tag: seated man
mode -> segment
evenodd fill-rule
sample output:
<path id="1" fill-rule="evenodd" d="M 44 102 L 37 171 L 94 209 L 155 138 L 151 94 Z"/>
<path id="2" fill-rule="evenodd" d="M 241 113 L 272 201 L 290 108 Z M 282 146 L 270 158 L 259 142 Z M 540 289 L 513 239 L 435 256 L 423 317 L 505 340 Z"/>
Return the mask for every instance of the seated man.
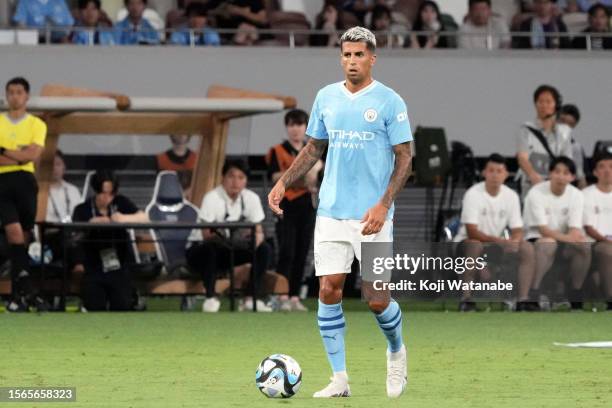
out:
<path id="1" fill-rule="evenodd" d="M 256 262 L 251 275 L 257 281 L 258 295 L 263 287 L 263 279 L 270 260 L 271 250 L 268 244 L 264 240 L 263 229 L 261 223 L 265 217 L 260 199 L 257 194 L 246 188 L 248 176 L 248 168 L 245 162 L 239 161 L 227 161 L 224 165 L 222 171 L 222 184 L 210 191 L 203 198 L 200 216 L 203 221 L 212 223 L 231 222 L 247 222 L 258 223 L 256 235 Z M 230 267 L 230 248 L 233 246 L 234 264 L 239 265 L 251 262 L 253 255 L 250 245 L 252 238 L 239 230 L 216 230 L 204 229 L 202 233 L 204 240 L 200 243 L 192 244 L 187 251 L 187 259 L 190 267 L 201 273 L 206 293 L 206 299 L 203 304 L 203 312 L 217 312 L 220 307 L 220 302 L 215 292 L 215 284 L 218 274 Z M 247 296 L 239 308 L 248 310 L 253 308 L 252 297 Z M 264 302 L 257 299 L 257 311 L 273 311 Z"/>
<path id="2" fill-rule="evenodd" d="M 596 269 L 600 276 L 604 293 L 607 301 L 607 310 L 612 310 L 612 153 L 603 153 L 594 157 L 594 174 L 597 178 L 597 183 L 583 190 L 584 200 L 584 222 L 586 234 L 595 242 L 593 248 L 593 253 Z"/>
<path id="3" fill-rule="evenodd" d="M 13 22 L 20 27 L 34 28 L 41 30 L 39 36 L 41 41 L 45 40 L 44 31 L 48 25 L 55 27 L 63 27 L 68 28 L 73 25 L 74 20 L 67 5 L 65 0 L 19 0 L 17 4 L 16 11 L 13 17 Z M 51 31 L 51 41 L 56 43 L 63 42 L 66 38 L 70 30 L 55 30 Z"/>
<path id="4" fill-rule="evenodd" d="M 524 33 L 523 35 L 517 35 L 513 40 L 513 48 L 532 49 L 550 49 L 569 48 L 570 44 L 569 37 L 562 35 L 568 31 L 567 27 L 561 18 L 555 15 L 555 4 L 556 0 L 534 0 L 533 7 L 535 15 L 523 21 L 520 25 L 518 31 Z"/>
<path id="5" fill-rule="evenodd" d="M 480 257 L 484 252 L 497 247 L 504 253 L 519 253 L 520 260 L 519 277 L 524 274 L 523 270 L 533 268 L 533 249 L 531 245 L 523 240 L 523 225 L 518 194 L 503 184 L 508 176 L 505 159 L 500 154 L 492 154 L 487 160 L 482 173 L 485 181 L 476 184 L 467 190 L 463 199 L 461 218 L 462 224 L 454 242 L 462 242 L 465 255 L 472 258 Z M 460 305 L 460 311 L 476 310 L 476 304 L 470 299 L 471 293 L 465 290 Z M 466 271 L 463 275 L 463 282 L 470 282 L 476 279 L 476 271 L 472 269 Z M 489 280 L 489 272 L 486 268 L 479 272 L 480 280 Z M 510 228 L 510 239 L 503 238 L 505 228 Z M 497 259 L 495 263 L 502 264 L 501 259 Z"/>
<path id="6" fill-rule="evenodd" d="M 551 269 L 557 252 L 566 259 L 570 274 L 571 288 L 568 294 L 573 309 L 582 309 L 582 295 L 581 290 L 590 265 L 591 251 L 582 232 L 583 222 L 583 197 L 581 191 L 570 184 L 575 178 L 576 170 L 574 162 L 567 157 L 561 156 L 553 160 L 550 165 L 549 181 L 540 183 L 531 188 L 526 198 L 524 210 L 524 221 L 527 229 L 526 239 L 535 243 L 536 261 L 534 279 L 524 276 L 519 283 L 519 292 L 528 293 L 527 284 L 530 288 L 529 295 L 530 302 L 528 310 L 538 310 L 536 301 L 539 297 L 542 281 L 546 273 Z"/>
<path id="7" fill-rule="evenodd" d="M 72 43 L 82 45 L 113 45 L 115 42 L 115 35 L 110 25 L 102 18 L 101 5 L 100 0 L 79 0 L 79 19 L 76 24 L 79 28 L 75 29 L 72 34 Z"/>
<path id="8" fill-rule="evenodd" d="M 131 282 L 127 265 L 129 258 L 129 236 L 125 230 L 113 229 L 102 229 L 98 230 L 88 230 L 81 234 L 81 248 L 79 261 L 83 264 L 85 272 L 82 281 L 82 295 L 83 305 L 87 311 L 118 310 L 130 310 L 132 293 Z M 148 222 L 148 215 L 141 211 L 126 197 L 118 194 L 119 183 L 111 171 L 99 171 L 92 177 L 91 184 L 95 196 L 76 207 L 73 216 L 73 221 L 105 224 L 113 222 L 121 223 L 142 222 Z"/>
<path id="9" fill-rule="evenodd" d="M 612 49 L 612 37 L 608 36 L 612 30 L 611 29 L 610 20 L 612 16 L 610 8 L 598 3 L 592 6 L 588 10 L 589 19 L 588 17 L 589 26 L 581 32 L 590 35 L 591 33 L 590 48 L 593 50 L 605 50 Z M 584 36 L 576 36 L 573 40 L 572 47 L 578 49 L 587 49 L 587 38 Z"/>
<path id="10" fill-rule="evenodd" d="M 179 29 L 171 34 L 170 43 L 177 45 L 182 45 L 187 46 L 192 45 L 206 45 L 219 46 L 221 43 L 220 38 L 217 32 L 207 27 L 207 18 L 208 8 L 206 4 L 196 2 L 188 4 L 185 14 L 188 19 L 188 23 L 178 28 Z M 193 29 L 193 39 L 191 35 Z"/>
<path id="11" fill-rule="evenodd" d="M 125 5 L 128 11 L 128 16 L 123 20 L 117 23 L 115 27 L 116 31 L 116 43 L 122 45 L 138 45 L 136 44 L 150 45 L 159 44 L 160 40 L 158 33 L 148 20 L 143 16 L 148 0 L 125 0 Z"/>
<path id="12" fill-rule="evenodd" d="M 576 137 L 575 129 L 580 121 L 581 116 L 578 107 L 572 104 L 564 104 L 559 111 L 559 122 L 568 126 L 571 130 L 571 136 L 572 158 L 576 166 L 576 171 L 577 185 L 580 189 L 584 189 L 587 185 L 586 175 L 588 168 L 585 152 L 583 147 Z"/>
<path id="13" fill-rule="evenodd" d="M 509 29 L 505 21 L 501 18 L 493 15 L 491 5 L 491 0 L 469 0 L 469 12 L 466 19 L 459 29 L 458 44 L 458 48 L 471 49 L 489 49 L 509 48 L 510 42 Z"/>

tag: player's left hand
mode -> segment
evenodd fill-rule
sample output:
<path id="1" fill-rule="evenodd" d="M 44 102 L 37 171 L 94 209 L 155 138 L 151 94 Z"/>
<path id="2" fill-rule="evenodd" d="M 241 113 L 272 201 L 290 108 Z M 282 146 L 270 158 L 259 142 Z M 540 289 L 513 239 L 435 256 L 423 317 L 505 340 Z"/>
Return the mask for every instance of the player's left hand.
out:
<path id="1" fill-rule="evenodd" d="M 385 206 L 380 203 L 378 203 L 369 209 L 368 210 L 361 221 L 363 223 L 365 223 L 362 230 L 362 235 L 370 235 L 378 233 L 382 228 L 386 219 L 387 214 L 388 210 Z"/>

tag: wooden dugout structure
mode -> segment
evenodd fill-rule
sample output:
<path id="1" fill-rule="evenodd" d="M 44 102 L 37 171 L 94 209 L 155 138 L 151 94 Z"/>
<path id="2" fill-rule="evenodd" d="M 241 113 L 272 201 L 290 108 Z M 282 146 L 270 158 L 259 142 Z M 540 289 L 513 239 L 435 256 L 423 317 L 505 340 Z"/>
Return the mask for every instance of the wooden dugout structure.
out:
<path id="1" fill-rule="evenodd" d="M 296 98 L 214 85 L 210 87 L 205 98 L 164 97 L 132 97 L 114 93 L 49 84 L 42 88 L 40 97 L 31 97 L 27 110 L 43 118 L 47 125 L 46 146 L 37 167 L 37 178 L 39 186 L 37 221 L 45 220 L 49 186 L 52 176 L 53 162 L 61 134 L 88 134 L 104 136 L 111 134 L 142 135 L 199 134 L 201 138 L 197 162 L 192 181 L 192 200 L 199 204 L 204 194 L 220 182 L 222 166 L 224 162 L 229 123 L 231 119 L 265 113 L 272 113 L 296 107 Z"/>

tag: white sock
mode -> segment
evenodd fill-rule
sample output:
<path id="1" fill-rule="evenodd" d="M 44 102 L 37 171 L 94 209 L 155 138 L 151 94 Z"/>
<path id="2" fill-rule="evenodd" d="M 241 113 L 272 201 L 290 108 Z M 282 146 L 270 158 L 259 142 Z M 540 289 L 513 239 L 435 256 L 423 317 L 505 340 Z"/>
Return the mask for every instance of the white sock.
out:
<path id="1" fill-rule="evenodd" d="M 338 371 L 340 372 L 335 372 L 333 376 L 333 380 L 339 382 L 346 384 L 348 383 L 348 376 L 346 371 Z"/>
<path id="2" fill-rule="evenodd" d="M 398 360 L 402 358 L 404 354 L 404 348 L 402 347 L 399 351 L 395 352 L 389 352 L 389 359 L 392 361 Z"/>

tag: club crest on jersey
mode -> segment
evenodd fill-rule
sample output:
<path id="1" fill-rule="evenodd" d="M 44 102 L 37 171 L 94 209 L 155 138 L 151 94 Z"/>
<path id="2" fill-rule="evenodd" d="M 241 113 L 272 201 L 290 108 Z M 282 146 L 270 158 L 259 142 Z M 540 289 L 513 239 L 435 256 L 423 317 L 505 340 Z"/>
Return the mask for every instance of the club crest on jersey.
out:
<path id="1" fill-rule="evenodd" d="M 377 118 L 378 114 L 376 110 L 372 108 L 369 109 L 364 112 L 364 119 L 368 122 L 374 122 Z"/>

